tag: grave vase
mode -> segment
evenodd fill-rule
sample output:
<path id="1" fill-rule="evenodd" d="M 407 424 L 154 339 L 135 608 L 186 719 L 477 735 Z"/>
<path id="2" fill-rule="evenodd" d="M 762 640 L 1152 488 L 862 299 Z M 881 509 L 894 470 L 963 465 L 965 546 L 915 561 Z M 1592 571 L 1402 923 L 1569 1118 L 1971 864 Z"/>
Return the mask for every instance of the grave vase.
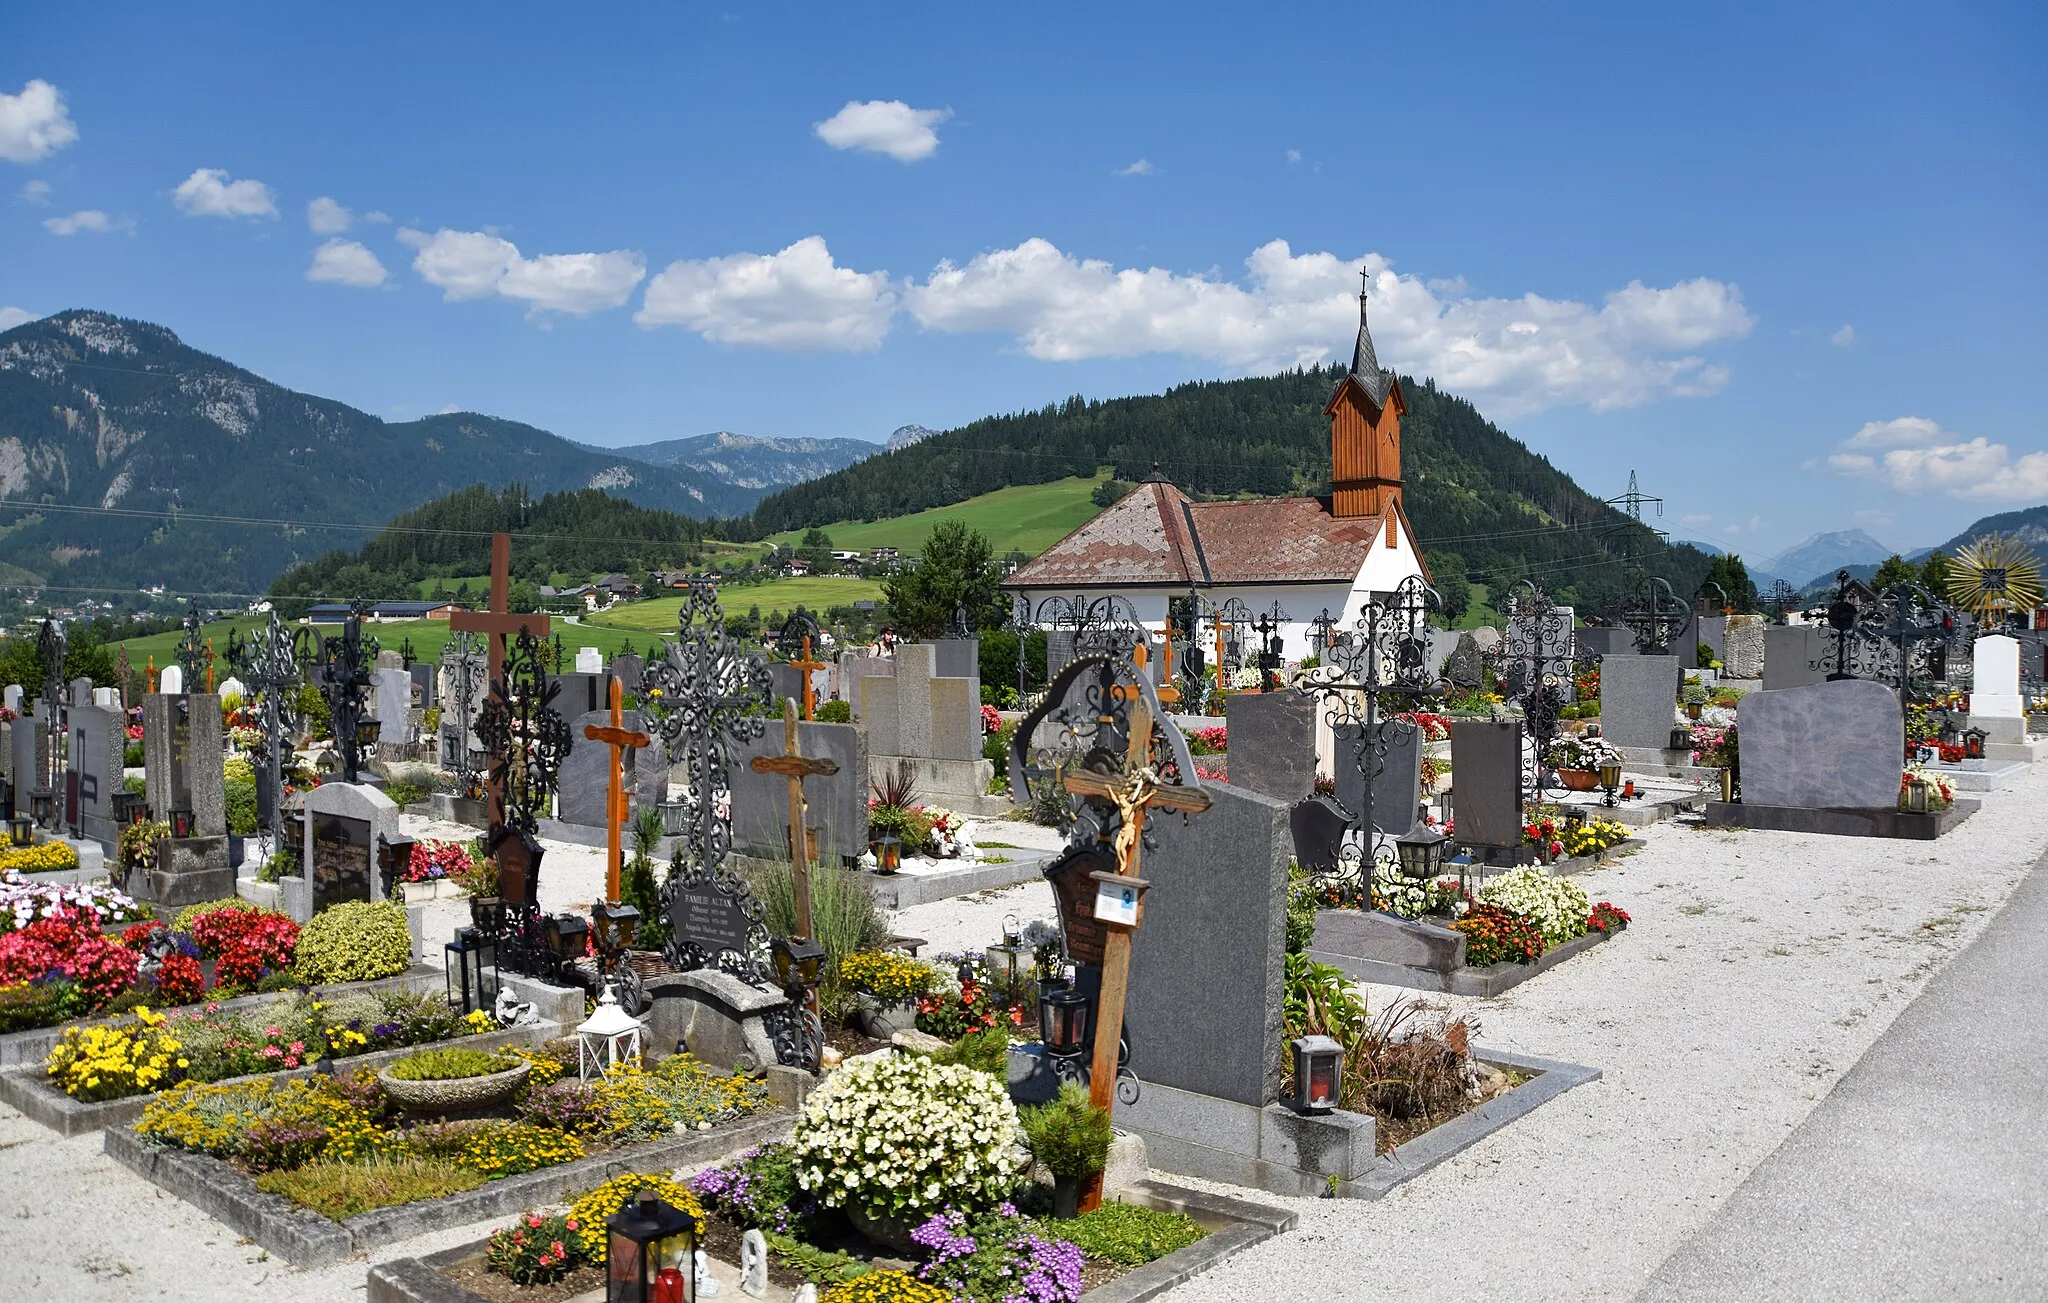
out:
<path id="1" fill-rule="evenodd" d="M 1081 1183 L 1077 1177 L 1055 1177 L 1053 1188 L 1053 1215 L 1056 1220 L 1069 1220 L 1077 1216 Z"/>
<path id="2" fill-rule="evenodd" d="M 1582 769 L 1564 768 L 1556 771 L 1560 786 L 1569 791 L 1584 792 L 1595 790 L 1599 785 L 1598 771 Z"/>

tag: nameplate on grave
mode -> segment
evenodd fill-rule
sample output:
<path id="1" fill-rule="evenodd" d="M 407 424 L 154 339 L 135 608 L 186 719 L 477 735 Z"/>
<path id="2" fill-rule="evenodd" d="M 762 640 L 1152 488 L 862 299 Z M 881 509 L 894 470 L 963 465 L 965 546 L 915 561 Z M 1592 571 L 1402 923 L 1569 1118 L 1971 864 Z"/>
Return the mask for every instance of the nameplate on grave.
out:
<path id="1" fill-rule="evenodd" d="M 328 815 L 316 816 L 313 831 L 313 894 L 315 912 L 338 902 L 371 900 L 372 883 L 371 870 L 370 824 L 366 821 Z"/>
<path id="2" fill-rule="evenodd" d="M 1099 967 L 1103 961 L 1108 926 L 1096 918 L 1095 907 L 1099 883 L 1093 876 L 1096 872 L 1115 872 L 1115 861 L 1093 846 L 1067 851 L 1043 871 L 1052 887 L 1070 961 L 1078 965 Z"/>
<path id="3" fill-rule="evenodd" d="M 747 916 L 736 896 L 720 889 L 714 882 L 706 881 L 693 884 L 679 885 L 671 913 L 671 927 L 680 945 L 701 955 L 705 963 L 713 963 L 721 954 L 730 953 L 743 957 L 750 956 L 749 931 L 758 926 Z"/>

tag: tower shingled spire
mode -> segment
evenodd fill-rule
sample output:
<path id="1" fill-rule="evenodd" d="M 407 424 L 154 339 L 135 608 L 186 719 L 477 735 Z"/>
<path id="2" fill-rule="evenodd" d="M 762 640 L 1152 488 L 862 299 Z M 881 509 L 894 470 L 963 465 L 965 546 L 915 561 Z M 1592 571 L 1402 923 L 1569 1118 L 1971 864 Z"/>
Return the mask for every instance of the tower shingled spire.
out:
<path id="1" fill-rule="evenodd" d="M 1384 407 L 1391 378 L 1379 365 L 1368 325 L 1367 310 L 1371 273 L 1369 267 L 1361 265 L 1360 320 L 1350 374 L 1376 407 Z"/>

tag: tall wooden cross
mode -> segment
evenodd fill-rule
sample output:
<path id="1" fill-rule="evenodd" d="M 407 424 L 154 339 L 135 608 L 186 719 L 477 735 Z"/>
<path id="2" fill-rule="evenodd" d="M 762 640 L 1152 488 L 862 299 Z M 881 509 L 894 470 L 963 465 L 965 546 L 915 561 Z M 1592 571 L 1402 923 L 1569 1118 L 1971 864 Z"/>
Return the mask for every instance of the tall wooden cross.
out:
<path id="1" fill-rule="evenodd" d="M 804 634 L 801 643 L 801 657 L 788 662 L 801 672 L 802 719 L 810 722 L 814 717 L 814 686 L 811 675 L 813 670 L 827 668 L 829 663 L 813 660 L 810 634 Z"/>
<path id="2" fill-rule="evenodd" d="M 487 668 L 492 689 L 503 689 L 508 637 L 527 631 L 540 639 L 550 631 L 549 617 L 543 613 L 519 614 L 510 611 L 510 533 L 493 533 L 488 610 L 480 612 L 456 611 L 450 614 L 451 631 L 489 634 L 490 650 Z M 493 832 L 505 825 L 504 783 L 498 775 L 499 766 L 493 764 L 486 777 L 488 818 Z"/>
<path id="3" fill-rule="evenodd" d="M 785 697 L 784 704 L 785 746 L 782 755 L 754 756 L 750 766 L 755 772 L 782 774 L 787 780 L 791 845 L 797 932 L 804 940 L 813 938 L 809 885 L 809 852 L 807 830 L 805 826 L 802 781 L 806 776 L 826 776 L 838 773 L 837 762 L 829 758 L 806 758 L 800 752 L 795 702 Z"/>
<path id="4" fill-rule="evenodd" d="M 1126 715 L 1129 731 L 1124 772 L 1112 775 L 1086 770 L 1067 772 L 1061 781 L 1068 792 L 1113 803 L 1121 816 L 1112 841 L 1117 867 L 1115 874 L 1099 873 L 1095 918 L 1106 925 L 1100 992 L 1097 1005 L 1090 1083 L 1092 1105 L 1107 1112 L 1113 1109 L 1133 934 L 1142 921 L 1142 902 L 1147 883 L 1138 875 L 1146 814 L 1152 806 L 1194 814 L 1207 810 L 1213 801 L 1207 790 L 1163 784 L 1152 767 L 1151 742 L 1153 720 L 1149 705 L 1141 698 L 1128 702 Z M 1083 1193 L 1083 1210 L 1100 1206 L 1101 1174 L 1097 1174 Z"/>
<path id="5" fill-rule="evenodd" d="M 608 848 L 606 901 L 616 902 L 620 899 L 623 849 L 623 827 L 631 809 L 624 788 L 623 763 L 625 748 L 644 748 L 651 745 L 651 737 L 645 732 L 624 729 L 623 723 L 622 686 L 618 678 L 611 678 L 609 686 L 610 726 L 586 725 L 583 732 L 589 740 L 606 744 L 611 748 L 607 804 Z"/>
<path id="6" fill-rule="evenodd" d="M 1155 695 L 1162 705 L 1173 705 L 1179 701 L 1181 695 L 1175 683 L 1173 669 L 1172 627 L 1170 623 L 1165 627 L 1162 637 L 1163 676 L 1164 682 L 1155 688 Z M 1147 672 L 1149 663 L 1149 651 L 1146 643 L 1140 642 L 1133 648 L 1133 660 L 1141 676 Z M 1128 692 L 1133 700 L 1140 696 L 1135 688 L 1127 689 L 1120 687 L 1115 690 L 1120 694 Z"/>

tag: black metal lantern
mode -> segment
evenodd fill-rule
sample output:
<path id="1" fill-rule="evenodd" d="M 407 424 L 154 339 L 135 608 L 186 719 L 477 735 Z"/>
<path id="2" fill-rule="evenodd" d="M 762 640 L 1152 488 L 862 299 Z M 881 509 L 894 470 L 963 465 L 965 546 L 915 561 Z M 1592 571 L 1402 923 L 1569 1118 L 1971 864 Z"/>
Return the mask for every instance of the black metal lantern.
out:
<path id="1" fill-rule="evenodd" d="M 1670 749 L 1677 750 L 1689 750 L 1692 745 L 1692 732 L 1688 727 L 1681 725 L 1674 725 L 1668 740 Z"/>
<path id="2" fill-rule="evenodd" d="M 1058 989 L 1041 993 L 1038 1007 L 1041 1041 L 1047 1053 L 1057 1058 L 1070 1058 L 1081 1054 L 1088 1031 L 1089 1001 L 1084 994 L 1070 986 L 1063 986 Z"/>
<path id="3" fill-rule="evenodd" d="M 566 970 L 584 957 L 589 947 L 590 923 L 578 915 L 566 914 L 549 915 L 544 922 L 544 931 L 549 949 L 561 967 Z"/>
<path id="4" fill-rule="evenodd" d="M 592 916 L 596 948 L 601 952 L 612 954 L 631 948 L 641 916 L 637 908 L 614 902 L 599 902 L 593 907 Z"/>
<path id="5" fill-rule="evenodd" d="M 470 912 L 473 928 L 479 936 L 495 940 L 504 933 L 504 901 L 499 897 L 472 896 L 470 902 Z"/>
<path id="6" fill-rule="evenodd" d="M 10 838 L 15 847 L 29 847 L 33 842 L 35 823 L 28 814 L 18 812 L 9 820 Z"/>
<path id="7" fill-rule="evenodd" d="M 885 835 L 871 841 L 870 848 L 875 857 L 878 871 L 885 875 L 897 872 L 901 864 L 901 839 L 893 835 Z"/>
<path id="8" fill-rule="evenodd" d="M 1962 737 L 1965 759 L 1980 760 L 1985 759 L 1985 745 L 1988 735 L 1986 730 L 1974 727 L 1963 730 Z"/>
<path id="9" fill-rule="evenodd" d="M 1402 873 L 1411 879 L 1425 879 L 1433 876 L 1447 839 L 1443 834 L 1425 824 L 1418 823 L 1409 831 L 1394 840 Z"/>
<path id="10" fill-rule="evenodd" d="M 1297 1038 L 1292 1042 L 1294 1069 L 1294 1091 L 1292 1105 L 1298 1112 L 1309 1114 L 1325 1114 L 1337 1107 L 1341 1094 L 1344 1051 L 1339 1042 L 1327 1036 L 1311 1035 Z"/>
<path id="11" fill-rule="evenodd" d="M 499 975 L 495 940 L 479 934 L 474 928 L 464 928 L 444 947 L 445 979 L 448 1005 L 465 1013 L 495 1007 L 499 983 Z"/>
<path id="12" fill-rule="evenodd" d="M 175 809 L 171 813 L 170 822 L 173 837 L 181 839 L 192 837 L 194 822 L 194 814 L 191 810 Z"/>
<path id="13" fill-rule="evenodd" d="M 772 939 L 770 948 L 777 977 L 785 990 L 808 989 L 817 987 L 821 981 L 821 967 L 827 952 L 821 944 L 811 939 L 777 937 Z"/>
<path id="14" fill-rule="evenodd" d="M 363 716 L 357 722 L 357 739 L 360 744 L 371 747 L 377 743 L 381 734 L 381 721 L 375 717 Z"/>
<path id="15" fill-rule="evenodd" d="M 47 828 L 52 826 L 55 808 L 55 795 L 53 789 L 39 786 L 31 790 L 30 796 L 31 812 L 35 822 L 39 826 Z"/>
<path id="16" fill-rule="evenodd" d="M 379 842 L 380 868 L 386 897 L 396 897 L 410 863 L 417 840 L 410 837 L 383 838 L 380 834 Z"/>
<path id="17" fill-rule="evenodd" d="M 607 1220 L 606 1303 L 695 1303 L 695 1220 L 689 1214 L 673 1208 L 649 1191 L 643 1191 Z"/>

